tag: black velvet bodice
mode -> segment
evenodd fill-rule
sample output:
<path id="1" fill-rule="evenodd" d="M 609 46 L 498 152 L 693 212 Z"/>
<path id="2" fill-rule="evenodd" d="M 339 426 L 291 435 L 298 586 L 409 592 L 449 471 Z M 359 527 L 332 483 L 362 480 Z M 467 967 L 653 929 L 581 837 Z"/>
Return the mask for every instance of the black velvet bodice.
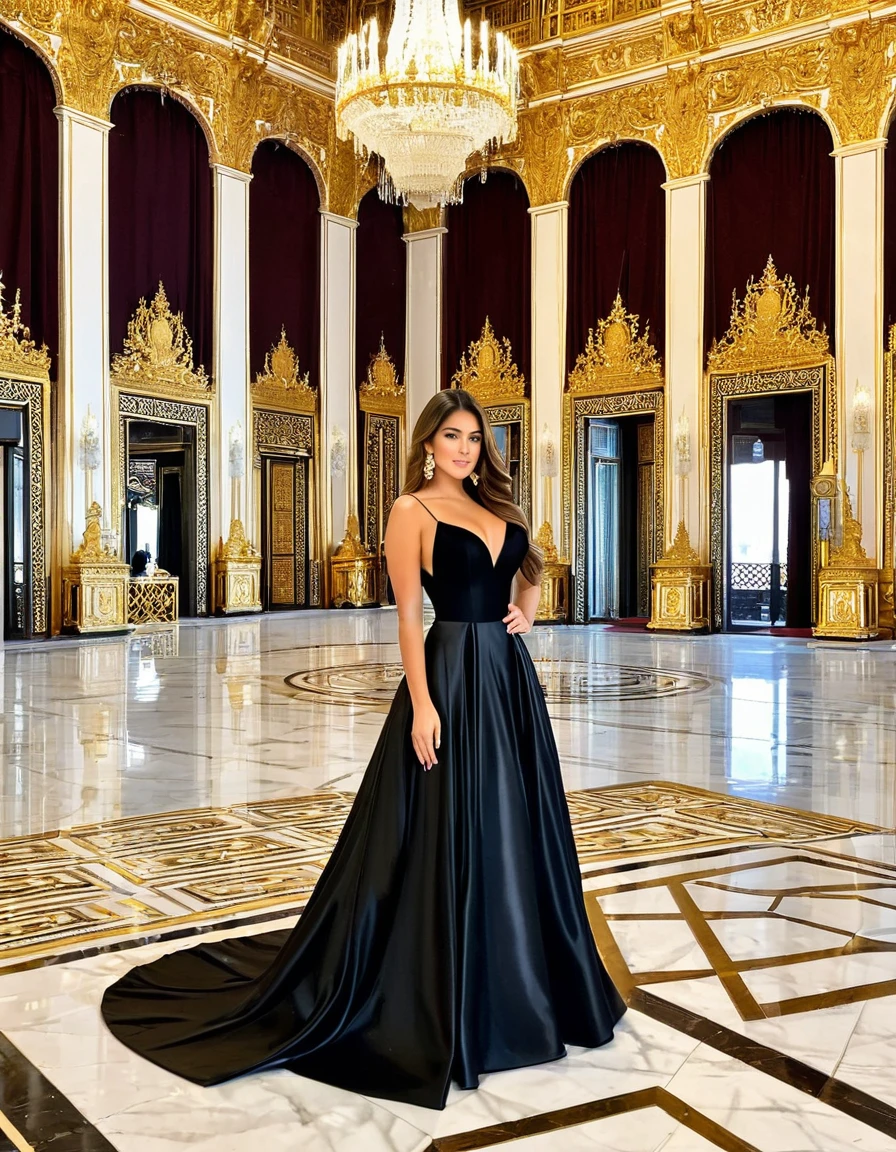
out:
<path id="1" fill-rule="evenodd" d="M 466 528 L 443 521 L 437 521 L 433 548 L 433 574 L 422 569 L 422 583 L 433 605 L 437 620 L 475 623 L 499 621 L 507 615 L 514 577 L 528 550 L 527 535 L 519 525 L 507 522 L 504 542 L 494 565 L 487 545 L 480 536 Z"/>

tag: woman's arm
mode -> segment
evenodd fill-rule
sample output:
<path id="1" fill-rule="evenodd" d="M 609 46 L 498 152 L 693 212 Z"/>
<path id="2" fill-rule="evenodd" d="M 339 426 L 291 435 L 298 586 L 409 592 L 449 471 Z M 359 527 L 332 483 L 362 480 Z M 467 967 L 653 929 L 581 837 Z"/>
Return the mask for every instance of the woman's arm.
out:
<path id="1" fill-rule="evenodd" d="M 423 631 L 423 595 L 421 581 L 422 538 L 421 519 L 424 512 L 410 496 L 398 498 L 390 512 L 385 539 L 385 546 L 389 575 L 395 595 L 399 626 L 399 645 L 413 711 L 412 743 L 419 760 L 427 770 L 435 763 L 440 736 L 440 720 L 430 697 L 426 674 Z"/>
<path id="2" fill-rule="evenodd" d="M 540 585 L 532 584 L 528 581 L 518 572 L 514 582 L 514 602 L 508 605 L 509 613 L 502 621 L 508 625 L 507 633 L 527 633 L 533 625 L 540 597 Z"/>

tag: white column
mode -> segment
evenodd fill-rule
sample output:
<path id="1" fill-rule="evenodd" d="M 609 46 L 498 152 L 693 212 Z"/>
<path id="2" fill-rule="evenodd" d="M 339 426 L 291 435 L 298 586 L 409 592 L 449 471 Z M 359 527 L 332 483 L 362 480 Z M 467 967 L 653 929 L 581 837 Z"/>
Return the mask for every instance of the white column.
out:
<path id="1" fill-rule="evenodd" d="M 323 487 L 322 498 L 323 533 L 325 548 L 324 564 L 343 535 L 349 512 L 357 512 L 357 383 L 355 379 L 355 273 L 357 220 L 322 211 L 321 282 L 321 385 L 320 389 Z M 334 435 L 340 433 L 346 438 L 346 468 L 341 475 L 332 476 L 330 468 L 331 449 Z"/>
<path id="2" fill-rule="evenodd" d="M 883 457 L 882 433 L 884 320 L 883 311 L 883 256 L 884 138 L 835 149 L 837 201 L 836 253 L 837 277 L 835 330 L 837 370 L 840 473 L 849 488 L 854 514 L 858 516 L 859 486 L 861 482 L 863 540 L 868 556 L 882 562 L 883 510 L 882 493 L 876 478 L 882 475 Z M 869 392 L 872 399 L 870 418 L 871 442 L 862 459 L 862 477 L 858 475 L 858 455 L 852 450 L 853 402 L 857 380 Z"/>
<path id="3" fill-rule="evenodd" d="M 120 530 L 120 510 L 112 509 L 111 404 L 109 381 L 110 356 L 108 318 L 108 135 L 111 123 L 63 106 L 54 109 L 60 122 L 60 344 L 57 399 L 58 441 L 60 456 L 54 468 L 54 492 L 48 494 L 56 523 L 56 544 L 61 561 L 66 562 L 73 546 L 79 545 L 85 527 L 86 495 L 85 476 L 77 461 L 81 425 L 89 409 L 98 419 L 102 448 L 102 462 L 93 475 L 93 498 L 101 504 L 107 524 Z"/>
<path id="4" fill-rule="evenodd" d="M 701 403 L 704 361 L 703 348 L 706 197 L 707 173 L 667 182 L 663 187 L 666 191 L 666 435 L 665 455 L 666 525 L 667 544 L 671 542 L 680 520 L 684 517 L 692 543 L 704 557 L 708 554 L 709 534 L 709 501 L 702 496 L 709 486 L 706 414 Z M 691 438 L 691 473 L 688 480 L 686 507 L 682 507 L 679 479 L 674 475 L 673 453 L 675 426 L 683 412 L 688 418 Z"/>
<path id="5" fill-rule="evenodd" d="M 217 470 L 217 483 L 212 483 L 209 538 L 213 552 L 219 536 L 227 538 L 232 518 L 242 519 L 250 540 L 256 540 L 255 503 L 250 488 L 254 473 L 251 464 L 251 438 L 249 392 L 249 329 L 248 314 L 249 254 L 249 185 L 252 175 L 221 165 L 214 165 L 214 374 L 217 397 L 217 429 L 212 438 L 219 448 L 212 458 L 212 468 Z M 230 429 L 241 426 L 245 448 L 243 477 L 240 483 L 239 509 L 232 507 L 229 456 Z"/>
<path id="6" fill-rule="evenodd" d="M 550 507 L 546 507 L 540 449 L 543 430 L 546 424 L 555 445 L 558 464 L 561 456 L 563 400 L 565 390 L 568 259 L 568 202 L 562 202 L 530 208 L 532 268 L 531 277 L 531 393 L 533 442 L 533 532 L 537 533 L 545 519 L 550 521 L 558 545 L 560 540 L 561 520 L 560 512 L 561 486 L 559 473 L 552 483 Z"/>
<path id="7" fill-rule="evenodd" d="M 407 248 L 407 291 L 405 372 L 408 417 L 406 434 L 409 442 L 416 421 L 426 404 L 441 388 L 442 311 L 443 251 L 442 237 L 447 230 L 443 227 L 438 227 L 404 235 Z"/>

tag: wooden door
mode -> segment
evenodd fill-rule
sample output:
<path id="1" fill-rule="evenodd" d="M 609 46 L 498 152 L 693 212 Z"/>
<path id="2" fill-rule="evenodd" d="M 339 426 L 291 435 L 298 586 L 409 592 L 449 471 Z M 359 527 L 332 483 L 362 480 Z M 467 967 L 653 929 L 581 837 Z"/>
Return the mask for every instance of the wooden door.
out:
<path id="1" fill-rule="evenodd" d="M 264 481 L 263 499 L 264 533 L 263 546 L 265 609 L 306 608 L 309 604 L 308 537 L 308 459 L 262 456 Z"/>

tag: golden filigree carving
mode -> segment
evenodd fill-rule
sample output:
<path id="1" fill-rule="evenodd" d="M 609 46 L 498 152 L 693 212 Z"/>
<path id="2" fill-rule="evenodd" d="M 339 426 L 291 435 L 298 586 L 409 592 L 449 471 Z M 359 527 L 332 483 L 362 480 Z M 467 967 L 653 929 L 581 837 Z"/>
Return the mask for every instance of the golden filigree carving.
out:
<path id="1" fill-rule="evenodd" d="M 182 313 L 172 313 L 162 282 L 148 306 L 144 297 L 140 299 L 137 310 L 129 322 L 123 352 L 113 356 L 111 368 L 112 382 L 121 387 L 177 398 L 207 395 L 212 392 L 212 385 L 202 366 L 194 367 L 192 341 L 184 326 Z"/>
<path id="2" fill-rule="evenodd" d="M 536 535 L 535 542 L 543 553 L 545 564 L 560 564 L 567 563 L 561 558 L 554 539 L 553 528 L 549 521 L 545 521 Z"/>
<path id="3" fill-rule="evenodd" d="M 360 526 L 358 517 L 353 513 L 347 517 L 346 533 L 334 554 L 333 559 L 347 560 L 367 558 L 372 554 L 365 546 L 360 536 Z"/>
<path id="4" fill-rule="evenodd" d="M 252 545 L 247 538 L 244 525 L 240 519 L 236 518 L 231 520 L 228 538 L 224 541 L 219 540 L 218 559 L 243 560 L 259 557 L 259 553 Z"/>
<path id="5" fill-rule="evenodd" d="M 283 326 L 280 341 L 266 354 L 264 371 L 258 374 L 251 388 L 252 399 L 257 404 L 293 411 L 314 412 L 317 404 L 317 393 L 310 385 L 308 372 L 301 374 L 296 353 L 287 340 L 286 333 Z"/>
<path id="6" fill-rule="evenodd" d="M 722 339 L 714 342 L 707 359 L 708 372 L 752 371 L 772 367 L 818 362 L 827 359 L 829 352 L 828 336 L 823 326 L 820 331 L 810 310 L 808 292 L 801 298 L 797 293 L 791 276 L 779 277 L 771 256 L 759 281 L 749 280 L 744 301 L 739 301 L 735 292 L 729 329 Z"/>
<path id="7" fill-rule="evenodd" d="M 639 336 L 639 317 L 627 311 L 618 293 L 608 317 L 598 321 L 596 328 L 590 329 L 584 353 L 580 353 L 568 380 L 568 392 L 580 394 L 594 394 L 638 388 L 654 388 L 662 385 L 662 365 L 655 348 L 650 340 L 649 323 Z"/>
<path id="8" fill-rule="evenodd" d="M 871 567 L 874 563 L 869 560 L 862 544 L 863 529 L 861 523 L 854 517 L 852 505 L 848 490 L 843 486 L 843 520 L 842 541 L 840 545 L 831 547 L 829 566 L 839 568 L 850 567 Z"/>
<path id="9" fill-rule="evenodd" d="M 371 359 L 365 380 L 361 382 L 359 393 L 360 408 L 364 411 L 401 415 L 405 412 L 406 400 L 405 387 L 400 382 L 394 362 L 385 348 L 382 335 L 379 351 Z"/>
<path id="10" fill-rule="evenodd" d="M 886 75 L 893 32 L 891 27 L 880 21 L 864 20 L 855 24 L 836 28 L 831 32 L 830 49 L 830 87 L 829 112 L 837 123 L 842 144 L 872 139 L 880 134 L 880 126 L 890 98 Z"/>
<path id="11" fill-rule="evenodd" d="M 487 316 L 480 338 L 470 344 L 468 350 L 462 354 L 460 364 L 451 381 L 452 388 L 462 388 L 472 393 L 483 406 L 488 406 L 525 398 L 525 379 L 514 362 L 510 342 L 506 337 L 498 340 Z"/>
<path id="12" fill-rule="evenodd" d="M 419 209 L 408 203 L 403 209 L 404 232 L 407 234 L 427 231 L 444 226 L 444 210 L 438 206 L 423 209 Z"/>
<path id="13" fill-rule="evenodd" d="M 679 523 L 673 543 L 666 551 L 660 563 L 686 566 L 689 565 L 697 565 L 701 563 L 699 554 L 693 546 L 683 519 Z"/>
<path id="14" fill-rule="evenodd" d="M 18 289 L 11 309 L 8 313 L 4 306 L 4 285 L 0 273 L 0 376 L 49 382 L 50 356 L 46 345 L 37 346 L 31 338 L 29 329 L 21 323 L 21 297 Z"/>

